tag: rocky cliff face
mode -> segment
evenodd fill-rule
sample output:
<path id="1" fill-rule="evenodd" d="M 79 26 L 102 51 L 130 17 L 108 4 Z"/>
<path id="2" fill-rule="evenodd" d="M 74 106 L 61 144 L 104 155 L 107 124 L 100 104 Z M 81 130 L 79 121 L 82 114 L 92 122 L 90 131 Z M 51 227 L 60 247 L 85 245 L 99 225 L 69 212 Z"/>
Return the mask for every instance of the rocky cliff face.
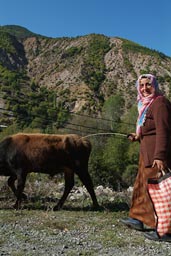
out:
<path id="1" fill-rule="evenodd" d="M 55 90 L 57 95 L 63 102 L 64 99 L 74 113 L 80 111 L 84 108 L 91 108 L 96 111 L 100 108 L 99 95 L 105 99 L 119 91 L 123 94 L 126 100 L 127 107 L 131 106 L 132 98 L 135 99 L 135 81 L 142 71 L 156 74 L 162 82 L 161 85 L 162 89 L 167 93 L 169 93 L 169 89 L 170 80 L 164 78 L 171 77 L 171 59 L 157 52 L 150 54 L 150 50 L 141 51 L 141 47 L 139 47 L 139 51 L 134 51 L 134 48 L 125 50 L 123 49 L 124 40 L 119 38 L 109 38 L 110 50 L 104 55 L 105 73 L 105 78 L 100 85 L 98 91 L 94 92 L 90 87 L 82 78 L 82 69 L 89 44 L 91 39 L 91 35 L 71 39 L 67 38 L 56 39 L 38 38 L 35 37 L 26 39 L 23 43 L 28 63 L 27 68 L 28 75 L 37 82 L 40 86 L 45 85 L 50 89 Z M 83 50 L 79 53 L 71 56 L 66 53 L 71 49 L 78 49 L 79 47 Z M 90 105 L 90 101 L 94 101 L 94 104 Z"/>
<path id="2" fill-rule="evenodd" d="M 93 34 L 85 36 L 73 38 L 47 38 L 39 36 L 30 36 L 20 39 L 15 38 L 15 54 L 9 53 L 8 50 L 0 46 L 0 64 L 6 67 L 10 70 L 19 70 L 23 69 L 30 81 L 34 81 L 39 86 L 45 86 L 49 89 L 55 91 L 58 102 L 65 102 L 65 106 L 74 112 L 80 112 L 86 110 L 98 113 L 101 109 L 103 104 L 110 96 L 119 92 L 125 97 L 125 108 L 128 109 L 132 104 L 136 97 L 135 86 L 136 79 L 142 72 L 146 72 L 156 74 L 162 88 L 168 95 L 171 87 L 171 59 L 163 54 L 141 46 L 121 38 L 111 38 L 100 35 Z M 95 90 L 92 86 L 92 81 L 96 85 Z M 103 50 L 108 43 L 107 50 Z M 102 40 L 106 42 L 101 44 Z"/>

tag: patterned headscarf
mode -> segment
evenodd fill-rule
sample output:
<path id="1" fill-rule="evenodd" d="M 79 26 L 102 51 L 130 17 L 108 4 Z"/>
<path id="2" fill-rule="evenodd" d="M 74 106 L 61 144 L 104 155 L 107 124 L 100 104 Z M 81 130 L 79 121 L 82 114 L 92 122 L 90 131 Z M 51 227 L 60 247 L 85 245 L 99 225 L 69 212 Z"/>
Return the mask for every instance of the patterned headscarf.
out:
<path id="1" fill-rule="evenodd" d="M 148 74 L 142 74 L 138 79 L 136 82 L 136 86 L 138 93 L 137 97 L 138 107 L 138 113 L 139 113 L 137 121 L 136 134 L 139 135 L 140 135 L 141 131 L 140 127 L 143 126 L 144 123 L 146 118 L 146 113 L 149 107 L 152 103 L 158 96 L 162 95 L 160 91 L 159 90 L 158 84 L 156 79 L 154 75 Z M 149 81 L 151 85 L 154 89 L 154 92 L 148 96 L 144 98 L 140 91 L 140 81 L 142 78 L 146 78 L 150 80 Z"/>

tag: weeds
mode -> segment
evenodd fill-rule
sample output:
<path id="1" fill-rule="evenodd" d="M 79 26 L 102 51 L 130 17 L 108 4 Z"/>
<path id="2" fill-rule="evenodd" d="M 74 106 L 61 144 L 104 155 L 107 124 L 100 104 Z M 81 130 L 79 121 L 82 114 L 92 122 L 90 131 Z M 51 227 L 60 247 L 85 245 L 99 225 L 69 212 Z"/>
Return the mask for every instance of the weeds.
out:
<path id="1" fill-rule="evenodd" d="M 125 228 L 120 222 L 120 218 L 125 218 L 128 214 L 129 206 L 128 208 L 129 197 L 126 193 L 116 194 L 116 196 L 98 195 L 98 200 L 100 204 L 100 209 L 94 210 L 89 195 L 77 197 L 73 201 L 70 196 L 65 203 L 62 210 L 55 212 L 52 209 L 57 200 L 52 194 L 53 188 L 57 186 L 56 181 L 53 186 L 52 180 L 50 190 L 42 190 L 43 186 L 39 187 L 40 194 L 37 194 L 33 183 L 26 186 L 26 194 L 29 194 L 28 200 L 23 202 L 23 208 L 18 211 L 14 210 L 11 206 L 14 200 L 12 193 L 6 189 L 1 189 L 0 204 L 0 248 L 3 248 L 4 255 L 20 256 L 21 255 L 29 256 L 38 255 L 66 255 L 70 256 L 75 255 L 91 256 L 98 255 L 103 250 L 104 254 L 99 255 L 107 255 L 110 250 L 110 255 L 122 255 L 122 251 L 126 253 L 135 250 L 147 251 L 145 239 L 141 232 Z M 149 249 L 153 252 L 147 255 L 160 255 L 153 253 L 154 242 L 149 242 Z M 155 251 L 165 250 L 166 253 L 168 249 L 157 246 Z M 1 188 L 5 188 L 4 184 L 5 180 L 1 180 Z M 61 189 L 55 192 L 61 194 Z M 124 255 L 134 255 L 129 253 Z"/>

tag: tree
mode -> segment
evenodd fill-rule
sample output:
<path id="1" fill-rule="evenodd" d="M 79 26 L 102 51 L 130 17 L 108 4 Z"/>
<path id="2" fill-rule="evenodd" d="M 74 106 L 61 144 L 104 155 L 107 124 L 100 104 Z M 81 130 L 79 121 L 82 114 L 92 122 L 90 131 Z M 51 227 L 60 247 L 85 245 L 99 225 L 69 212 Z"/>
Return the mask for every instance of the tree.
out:
<path id="1" fill-rule="evenodd" d="M 114 137 L 108 139 L 107 144 L 105 145 L 103 157 L 104 159 L 104 165 L 107 171 L 106 173 L 106 177 L 108 177 L 109 182 L 112 187 L 116 189 L 121 189 L 119 188 L 123 187 L 124 183 L 122 180 L 122 175 L 126 168 L 128 161 L 127 152 L 129 144 L 128 140 L 122 139 L 124 138 L 119 138 L 114 136 Z"/>
<path id="2" fill-rule="evenodd" d="M 113 95 L 106 100 L 103 107 L 102 114 L 104 118 L 111 120 L 110 127 L 110 128 L 112 131 L 116 131 L 118 128 L 118 124 L 120 123 L 122 114 L 123 114 L 124 100 L 124 98 L 119 94 L 115 95 Z"/>

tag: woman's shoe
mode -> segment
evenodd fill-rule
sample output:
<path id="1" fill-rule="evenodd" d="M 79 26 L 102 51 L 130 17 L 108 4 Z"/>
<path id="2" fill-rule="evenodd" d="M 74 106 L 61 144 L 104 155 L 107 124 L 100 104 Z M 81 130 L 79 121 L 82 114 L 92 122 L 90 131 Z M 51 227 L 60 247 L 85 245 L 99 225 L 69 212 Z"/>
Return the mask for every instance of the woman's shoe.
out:
<path id="1" fill-rule="evenodd" d="M 128 219 L 121 219 L 120 221 L 127 226 L 136 230 L 143 231 L 144 231 L 144 227 L 143 222 L 140 221 L 136 219 L 130 218 L 126 218 Z"/>
<path id="2" fill-rule="evenodd" d="M 145 238 L 147 238 L 151 240 L 165 242 L 171 242 L 171 234 L 166 234 L 162 236 L 159 236 L 155 230 L 154 232 L 146 233 L 144 234 Z"/>

